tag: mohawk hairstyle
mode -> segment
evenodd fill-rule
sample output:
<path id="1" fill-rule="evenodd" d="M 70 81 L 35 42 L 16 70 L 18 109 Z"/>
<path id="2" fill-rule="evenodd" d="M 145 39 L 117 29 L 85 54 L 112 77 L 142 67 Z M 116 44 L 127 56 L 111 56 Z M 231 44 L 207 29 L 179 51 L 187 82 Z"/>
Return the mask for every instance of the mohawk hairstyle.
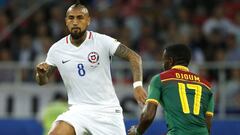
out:
<path id="1" fill-rule="evenodd" d="M 86 8 L 86 12 L 89 16 L 89 13 L 87 7 L 85 5 L 84 3 L 83 5 L 84 1 L 79 2 L 81 1 L 80 0 L 76 0 L 75 3 L 76 4 L 71 5 L 68 9 L 68 10 L 72 8 Z M 68 13 L 69 12 L 66 12 L 66 17 Z"/>

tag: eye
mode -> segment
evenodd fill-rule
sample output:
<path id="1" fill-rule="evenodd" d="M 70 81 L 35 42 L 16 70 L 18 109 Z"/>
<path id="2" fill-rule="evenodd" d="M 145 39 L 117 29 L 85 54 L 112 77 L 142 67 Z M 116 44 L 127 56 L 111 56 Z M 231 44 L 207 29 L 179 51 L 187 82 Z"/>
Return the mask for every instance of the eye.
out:
<path id="1" fill-rule="evenodd" d="M 69 16 L 69 17 L 67 18 L 71 20 L 75 18 L 73 16 Z"/>
<path id="2" fill-rule="evenodd" d="M 82 20 L 80 19 L 84 19 L 84 17 L 82 16 L 77 16 L 77 19 Z"/>

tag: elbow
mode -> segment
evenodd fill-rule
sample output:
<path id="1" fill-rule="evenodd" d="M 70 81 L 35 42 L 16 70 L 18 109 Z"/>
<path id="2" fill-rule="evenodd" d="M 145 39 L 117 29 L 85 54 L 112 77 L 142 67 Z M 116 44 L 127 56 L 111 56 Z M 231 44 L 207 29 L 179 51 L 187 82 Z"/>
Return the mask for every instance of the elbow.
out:
<path id="1" fill-rule="evenodd" d="M 132 61 L 136 62 L 140 64 L 142 64 L 142 59 L 140 55 L 134 52 L 134 55 L 131 55 L 129 58 L 130 61 Z"/>
<path id="2" fill-rule="evenodd" d="M 134 54 L 136 54 L 136 58 L 141 62 L 142 62 L 142 59 L 140 55 L 136 53 Z"/>

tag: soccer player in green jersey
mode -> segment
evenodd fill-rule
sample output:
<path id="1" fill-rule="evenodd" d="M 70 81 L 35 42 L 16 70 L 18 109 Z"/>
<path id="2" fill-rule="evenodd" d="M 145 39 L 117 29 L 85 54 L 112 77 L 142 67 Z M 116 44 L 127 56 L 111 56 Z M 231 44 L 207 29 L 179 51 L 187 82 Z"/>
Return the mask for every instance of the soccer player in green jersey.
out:
<path id="1" fill-rule="evenodd" d="M 164 108 L 164 115 L 166 120 L 168 131 L 167 135 L 209 135 L 210 131 L 214 108 L 214 100 L 213 95 L 210 84 L 204 79 L 200 77 L 200 76 L 189 71 L 188 67 L 191 57 L 191 52 L 189 48 L 185 45 L 180 44 L 176 44 L 168 47 L 164 50 L 163 57 L 163 65 L 165 71 L 152 77 L 149 87 L 148 92 L 148 98 L 146 101 L 146 105 L 144 109 L 140 119 L 140 123 L 136 126 L 132 126 L 128 134 L 131 135 L 140 135 L 145 132 L 152 122 L 155 116 L 157 108 L 159 104 Z"/>

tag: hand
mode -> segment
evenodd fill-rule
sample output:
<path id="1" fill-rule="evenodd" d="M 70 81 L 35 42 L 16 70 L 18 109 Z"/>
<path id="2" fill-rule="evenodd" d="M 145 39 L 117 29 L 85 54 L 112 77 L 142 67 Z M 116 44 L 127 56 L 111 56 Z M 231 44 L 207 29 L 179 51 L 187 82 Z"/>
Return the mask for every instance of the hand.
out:
<path id="1" fill-rule="evenodd" d="M 145 90 L 142 86 L 139 86 L 134 89 L 134 93 L 133 93 L 135 98 L 140 106 L 143 107 L 144 104 L 145 106 L 146 97 L 147 99 L 147 94 Z"/>
<path id="2" fill-rule="evenodd" d="M 47 63 L 43 62 L 39 64 L 36 66 L 36 71 L 39 75 L 40 76 L 45 76 L 47 74 L 49 67 L 49 65 Z"/>
<path id="3" fill-rule="evenodd" d="M 137 133 L 136 130 L 137 132 L 136 128 L 138 127 L 134 126 L 130 126 L 132 127 L 128 130 L 128 135 L 137 135 Z"/>

